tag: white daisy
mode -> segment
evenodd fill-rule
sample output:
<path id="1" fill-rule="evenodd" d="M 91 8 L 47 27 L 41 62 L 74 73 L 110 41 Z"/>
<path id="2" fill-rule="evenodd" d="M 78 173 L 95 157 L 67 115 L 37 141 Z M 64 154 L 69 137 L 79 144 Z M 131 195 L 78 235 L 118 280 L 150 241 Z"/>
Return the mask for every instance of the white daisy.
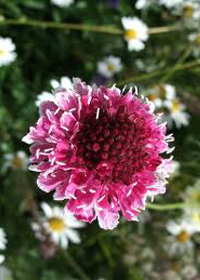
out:
<path id="1" fill-rule="evenodd" d="M 200 202 L 200 178 L 199 181 L 198 179 L 192 187 L 190 187 L 186 188 L 186 189 L 182 196 L 183 196 L 183 198 L 187 204 L 193 204 L 194 206 L 197 205 L 197 207 L 187 208 L 185 210 L 185 214 L 188 219 L 192 223 L 196 225 L 197 231 L 200 231 L 200 206 L 199 208 Z"/>
<path id="2" fill-rule="evenodd" d="M 178 129 L 179 128 L 182 126 L 186 126 L 189 125 L 189 120 L 190 116 L 189 114 L 185 112 L 186 107 L 185 105 L 180 103 L 180 101 L 176 98 L 172 100 L 168 100 L 164 101 L 164 107 L 165 107 L 169 110 L 169 114 L 165 116 L 168 123 L 169 127 L 172 127 L 173 121 Z"/>
<path id="3" fill-rule="evenodd" d="M 177 161 L 173 160 L 172 163 L 172 168 L 173 170 L 170 176 L 172 178 L 173 178 L 179 175 L 180 171 L 180 163 Z"/>
<path id="4" fill-rule="evenodd" d="M 6 248 L 7 241 L 5 232 L 1 227 L 0 230 L 0 250 L 5 250 Z M 0 264 L 5 260 L 5 256 L 1 254 L 0 255 Z"/>
<path id="5" fill-rule="evenodd" d="M 81 241 L 80 237 L 78 233 L 75 229 L 81 228 L 85 226 L 84 222 L 77 221 L 74 217 L 70 212 L 66 212 L 64 213 L 63 209 L 59 207 L 51 207 L 46 203 L 42 203 L 41 206 L 45 215 L 43 225 L 47 232 L 50 236 L 53 242 L 57 243 L 55 244 L 60 244 L 63 249 L 67 249 L 69 240 L 73 243 L 77 244 L 81 242 Z"/>
<path id="6" fill-rule="evenodd" d="M 139 18 L 135 17 L 122 17 L 122 23 L 124 30 L 125 28 L 124 37 L 128 44 L 128 50 L 131 51 L 135 50 L 136 51 L 140 51 L 144 49 L 146 47 L 145 46 L 144 42 L 148 40 L 148 28 L 146 24 L 142 22 Z"/>
<path id="7" fill-rule="evenodd" d="M 55 90 L 60 87 L 66 89 L 71 89 L 73 86 L 71 79 L 68 77 L 62 77 L 60 80 L 60 82 L 54 79 L 50 81 L 51 87 L 52 85 L 53 90 Z M 46 92 L 43 92 L 37 96 L 37 99 L 35 103 L 37 107 L 38 106 L 39 107 L 42 102 L 46 101 L 50 101 L 55 102 L 55 99 L 53 94 L 45 91 Z"/>
<path id="8" fill-rule="evenodd" d="M 193 44 L 193 52 L 196 57 L 199 57 L 200 53 L 200 33 L 193 33 L 191 34 L 190 34 L 188 38 Z"/>
<path id="9" fill-rule="evenodd" d="M 35 103 L 37 107 L 38 106 L 39 107 L 42 102 L 46 101 L 50 101 L 55 102 L 55 99 L 53 94 L 48 92 L 43 92 L 37 96 L 37 99 Z"/>
<path id="10" fill-rule="evenodd" d="M 160 85 L 153 88 L 150 88 L 146 93 L 147 96 L 149 100 L 153 102 L 155 106 L 155 108 L 159 109 L 159 108 L 163 107 L 166 100 L 172 100 L 175 98 L 176 94 L 176 92 L 175 87 L 169 84 L 163 84 L 165 85 Z"/>
<path id="11" fill-rule="evenodd" d="M 50 81 L 50 83 L 54 90 L 60 87 L 64 88 L 65 89 L 71 89 L 73 88 L 73 84 L 70 78 L 66 76 L 67 77 L 62 77 L 60 80 L 60 82 L 54 79 Z"/>
<path id="12" fill-rule="evenodd" d="M 184 1 L 182 0 L 159 0 L 159 2 L 161 5 L 165 5 L 167 8 L 171 8 L 175 7 L 179 5 Z"/>
<path id="13" fill-rule="evenodd" d="M 0 267 L 0 280 L 13 280 L 13 278 L 11 270 L 6 267 L 2 265 Z"/>
<path id="14" fill-rule="evenodd" d="M 51 0 L 52 3 L 60 7 L 68 7 L 75 2 L 73 1 L 75 0 Z"/>
<path id="15" fill-rule="evenodd" d="M 7 65 L 13 62 L 16 58 L 15 47 L 14 43 L 13 43 L 11 38 L 6 38 L 0 37 L 0 67 L 6 65 Z"/>
<path id="16" fill-rule="evenodd" d="M 2 169 L 5 171 L 9 168 L 22 170 L 26 170 L 29 160 L 28 162 L 28 157 L 24 151 L 17 151 L 16 153 L 10 154 L 6 154 L 4 157 L 5 161 Z"/>
<path id="17" fill-rule="evenodd" d="M 175 221 L 170 221 L 166 224 L 166 228 L 171 235 L 171 236 L 167 238 L 166 243 L 164 246 L 169 255 L 173 256 L 174 255 L 180 255 L 187 252 L 187 253 L 191 253 L 194 247 L 194 245 L 192 241 L 191 242 L 191 237 L 197 230 L 195 225 L 190 223 L 185 219 L 183 218 L 179 223 L 173 222 Z"/>
<path id="18" fill-rule="evenodd" d="M 100 61 L 97 66 L 98 73 L 107 78 L 110 78 L 115 74 L 121 71 L 122 67 L 121 59 L 119 57 L 111 56 L 107 56 L 109 57 L 105 57 L 104 60 Z"/>

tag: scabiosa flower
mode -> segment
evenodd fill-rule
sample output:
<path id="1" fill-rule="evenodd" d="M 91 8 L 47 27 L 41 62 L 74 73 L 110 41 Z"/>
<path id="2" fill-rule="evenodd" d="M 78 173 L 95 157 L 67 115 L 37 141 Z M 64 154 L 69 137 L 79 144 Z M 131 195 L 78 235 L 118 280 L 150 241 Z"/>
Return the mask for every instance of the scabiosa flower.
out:
<path id="1" fill-rule="evenodd" d="M 16 59 L 15 46 L 11 39 L 12 38 L 6 38 L 0 37 L 0 67 L 6 65 L 10 64 L 11 63 Z"/>
<path id="2" fill-rule="evenodd" d="M 81 242 L 80 236 L 79 235 L 76 229 L 84 227 L 85 225 L 83 222 L 77 221 L 74 217 L 70 212 L 66 212 L 65 215 L 61 207 L 51 207 L 47 203 L 43 202 L 41 205 L 41 207 L 45 215 L 46 216 L 42 217 L 40 223 L 32 223 L 32 227 L 35 232 L 36 232 L 36 236 L 41 240 L 45 240 L 45 234 L 50 235 L 51 240 L 56 244 L 60 244 L 63 249 L 66 249 L 68 246 L 69 240 L 73 243 L 77 244 Z"/>
<path id="3" fill-rule="evenodd" d="M 70 78 L 68 77 L 62 77 L 60 80 L 60 82 L 54 79 L 49 82 L 54 90 L 60 87 L 63 88 L 67 89 L 72 88 L 72 83 Z M 45 91 L 43 92 L 37 96 L 37 99 L 35 103 L 37 107 L 38 106 L 39 107 L 42 102 L 45 101 L 49 100 L 50 101 L 54 101 L 55 103 L 54 95 L 51 93 Z"/>
<path id="4" fill-rule="evenodd" d="M 2 227 L 1 229 L 0 227 L 0 250 L 5 250 L 6 248 L 7 241 L 5 232 Z M 0 264 L 3 263 L 4 259 L 5 261 L 5 256 L 1 254 L 0 255 Z"/>
<path id="5" fill-rule="evenodd" d="M 119 73 L 121 71 L 122 67 L 121 59 L 119 57 L 111 56 L 107 56 L 109 57 L 105 57 L 103 61 L 98 62 L 97 69 L 99 74 L 107 78 L 111 78 L 114 74 Z"/>
<path id="6" fill-rule="evenodd" d="M 25 152 L 23 151 L 17 151 L 16 153 L 10 154 L 12 153 L 4 155 L 5 161 L 3 166 L 3 170 L 5 171 L 9 168 L 11 168 L 15 170 L 26 170 L 27 168 L 28 162 L 28 158 Z"/>
<path id="7" fill-rule="evenodd" d="M 40 117 L 35 128 L 31 127 L 29 133 L 23 138 L 24 142 L 31 144 L 30 170 L 40 172 L 37 183 L 40 188 L 47 192 L 55 190 L 54 198 L 58 200 L 67 199 L 66 209 L 72 212 L 77 219 L 91 223 L 98 217 L 100 227 L 107 229 L 112 229 L 118 225 L 120 209 L 125 218 L 132 221 L 136 220 L 140 210 L 145 208 L 146 197 L 156 195 L 165 192 L 166 179 L 169 175 L 172 159 L 163 159 L 161 154 L 165 152 L 170 153 L 173 149 L 169 148 L 168 143 L 174 139 L 171 135 L 166 136 L 166 123 L 157 125 L 158 118 L 152 112 L 152 102 L 144 103 L 132 94 L 132 88 L 123 96 L 118 88 L 91 87 L 78 79 L 74 79 L 74 88 L 67 90 L 61 89 L 55 92 L 55 103 L 49 101 L 41 103 L 40 110 Z"/>
<path id="8" fill-rule="evenodd" d="M 135 17 L 122 17 L 122 23 L 124 30 L 125 28 L 124 37 L 128 44 L 128 50 L 131 51 L 135 50 L 136 51 L 140 51 L 144 49 L 146 47 L 145 46 L 144 42 L 148 40 L 148 28 L 146 24 L 142 22 L 139 18 Z"/>
<path id="9" fill-rule="evenodd" d="M 68 7 L 75 2 L 73 1 L 75 0 L 51 0 L 51 2 L 55 5 L 56 5 L 60 7 Z"/>

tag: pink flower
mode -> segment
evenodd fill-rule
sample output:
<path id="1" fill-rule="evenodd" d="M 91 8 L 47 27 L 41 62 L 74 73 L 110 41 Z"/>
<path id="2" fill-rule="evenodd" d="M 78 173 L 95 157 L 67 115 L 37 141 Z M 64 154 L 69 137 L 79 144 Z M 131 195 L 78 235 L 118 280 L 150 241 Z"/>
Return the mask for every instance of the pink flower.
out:
<path id="1" fill-rule="evenodd" d="M 47 101 L 40 104 L 40 117 L 35 128 L 30 126 L 30 131 L 22 140 L 31 145 L 30 170 L 40 172 L 37 182 L 39 187 L 46 192 L 55 191 L 54 200 L 67 200 L 66 209 L 72 212 L 78 220 L 92 223 L 97 217 L 100 227 L 107 229 L 112 229 L 116 227 L 119 221 L 120 210 L 125 218 L 132 221 L 136 220 L 140 210 L 145 208 L 145 203 L 147 196 L 153 196 L 165 192 L 166 179 L 169 175 L 171 159 L 163 159 L 160 154 L 172 152 L 167 143 L 173 141 L 172 135 L 165 136 L 166 130 L 166 123 L 157 125 L 158 118 L 152 112 L 151 102 L 142 101 L 132 94 L 132 88 L 123 96 L 119 89 L 114 87 L 110 88 L 90 86 L 78 79 L 74 79 L 74 89 L 60 89 L 54 92 L 55 102 Z"/>

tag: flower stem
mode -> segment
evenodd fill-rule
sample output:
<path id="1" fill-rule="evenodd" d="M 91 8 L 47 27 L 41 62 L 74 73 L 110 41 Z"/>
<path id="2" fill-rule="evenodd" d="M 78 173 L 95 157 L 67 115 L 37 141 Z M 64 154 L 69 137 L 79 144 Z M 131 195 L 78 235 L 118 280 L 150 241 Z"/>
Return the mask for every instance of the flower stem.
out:
<path id="1" fill-rule="evenodd" d="M 171 69 L 171 70 L 167 72 L 165 76 L 163 77 L 162 82 L 163 83 L 165 83 L 173 74 L 179 67 L 179 66 L 183 64 L 184 62 L 188 57 L 191 53 L 193 49 L 193 47 L 191 44 L 188 48 L 188 45 L 186 49 L 183 53 L 172 68 Z"/>
<path id="2" fill-rule="evenodd" d="M 82 269 L 69 254 L 69 252 L 67 252 L 66 257 L 66 258 L 68 262 L 68 263 L 73 270 L 76 275 L 80 277 L 81 280 L 90 280 L 90 279 Z"/>
<path id="3" fill-rule="evenodd" d="M 65 23 L 49 21 L 42 21 L 23 18 L 18 18 L 20 19 L 7 19 L 0 21 L 0 25 L 3 26 L 13 25 L 14 26 L 29 26 L 41 28 L 62 29 L 69 30 L 75 30 L 93 32 L 102 33 L 106 33 L 116 35 L 121 35 L 124 33 L 124 29 L 118 28 L 114 26 L 98 26 L 85 24 L 71 23 Z M 153 34 L 166 33 L 180 30 L 180 28 L 176 26 L 163 26 L 165 27 L 161 27 L 149 28 L 149 34 Z"/>
<path id="4" fill-rule="evenodd" d="M 165 211 L 168 210 L 182 209 L 187 208 L 195 208 L 199 207 L 200 209 L 200 205 L 193 204 L 189 204 L 181 202 L 179 203 L 174 203 L 161 205 L 159 204 L 154 204 L 148 203 L 146 207 L 153 210 Z"/>
<path id="5" fill-rule="evenodd" d="M 171 67 L 167 67 L 167 68 L 154 71 L 150 73 L 146 73 L 138 76 L 132 77 L 122 80 L 118 82 L 117 83 L 118 86 L 121 86 L 130 83 L 134 83 L 143 81 L 148 80 L 157 76 L 159 76 L 165 74 L 166 74 L 171 71 Z M 192 68 L 199 66 L 200 66 L 200 60 L 194 60 L 189 62 L 188 62 L 177 66 L 173 71 L 173 73 L 177 71 L 180 71 Z"/>

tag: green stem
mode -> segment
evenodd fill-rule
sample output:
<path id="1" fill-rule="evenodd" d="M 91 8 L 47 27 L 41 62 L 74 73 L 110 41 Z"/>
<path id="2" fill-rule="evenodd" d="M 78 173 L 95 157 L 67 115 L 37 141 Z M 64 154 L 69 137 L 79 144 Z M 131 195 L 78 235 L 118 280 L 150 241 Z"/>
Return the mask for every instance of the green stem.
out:
<path id="1" fill-rule="evenodd" d="M 154 71 L 150 73 L 143 74 L 138 76 L 132 77 L 122 80 L 118 82 L 117 83 L 118 86 L 121 86 L 130 83 L 134 83 L 143 81 L 148 80 L 155 77 L 165 74 L 166 74 L 171 71 L 171 67 L 167 67 L 167 68 L 159 70 Z M 179 71 L 180 71 L 192 68 L 199 66 L 200 66 L 200 60 L 193 60 L 193 61 L 185 63 L 181 65 L 178 65 L 174 71 L 174 72 Z"/>
<path id="2" fill-rule="evenodd" d="M 68 262 L 68 263 L 73 270 L 75 274 L 79 277 L 80 277 L 80 280 L 90 280 L 89 276 L 87 276 L 87 275 L 77 263 L 69 254 L 69 252 L 67 252 L 66 257 L 66 258 Z"/>
<path id="3" fill-rule="evenodd" d="M 179 203 L 174 203 L 161 205 L 159 204 L 154 204 L 148 203 L 146 207 L 153 210 L 157 210 L 161 211 L 172 210 L 178 209 L 191 208 L 200 208 L 200 205 L 194 204 L 189 204 L 181 202 Z"/>
<path id="4" fill-rule="evenodd" d="M 173 74 L 183 63 L 188 57 L 191 53 L 193 49 L 193 47 L 191 44 L 183 53 L 175 64 L 174 67 L 172 67 L 170 71 L 168 71 L 166 75 L 163 77 L 162 82 L 163 83 L 164 83 L 168 80 L 170 79 L 170 78 Z"/>
<path id="5" fill-rule="evenodd" d="M 30 26 L 42 28 L 60 29 L 71 30 L 87 31 L 89 32 L 106 33 L 116 35 L 121 35 L 125 32 L 124 31 L 123 29 L 111 26 L 99 26 L 84 24 L 68 23 L 64 23 L 49 21 L 44 21 L 34 20 L 22 18 L 23 19 L 16 19 L 18 20 L 12 19 L 7 19 L 0 21 L 0 25 L 9 26 L 7 25 L 16 26 Z M 155 34 L 171 32 L 180 30 L 180 28 L 176 26 L 163 26 L 165 27 L 161 27 L 149 28 L 149 34 Z"/>

